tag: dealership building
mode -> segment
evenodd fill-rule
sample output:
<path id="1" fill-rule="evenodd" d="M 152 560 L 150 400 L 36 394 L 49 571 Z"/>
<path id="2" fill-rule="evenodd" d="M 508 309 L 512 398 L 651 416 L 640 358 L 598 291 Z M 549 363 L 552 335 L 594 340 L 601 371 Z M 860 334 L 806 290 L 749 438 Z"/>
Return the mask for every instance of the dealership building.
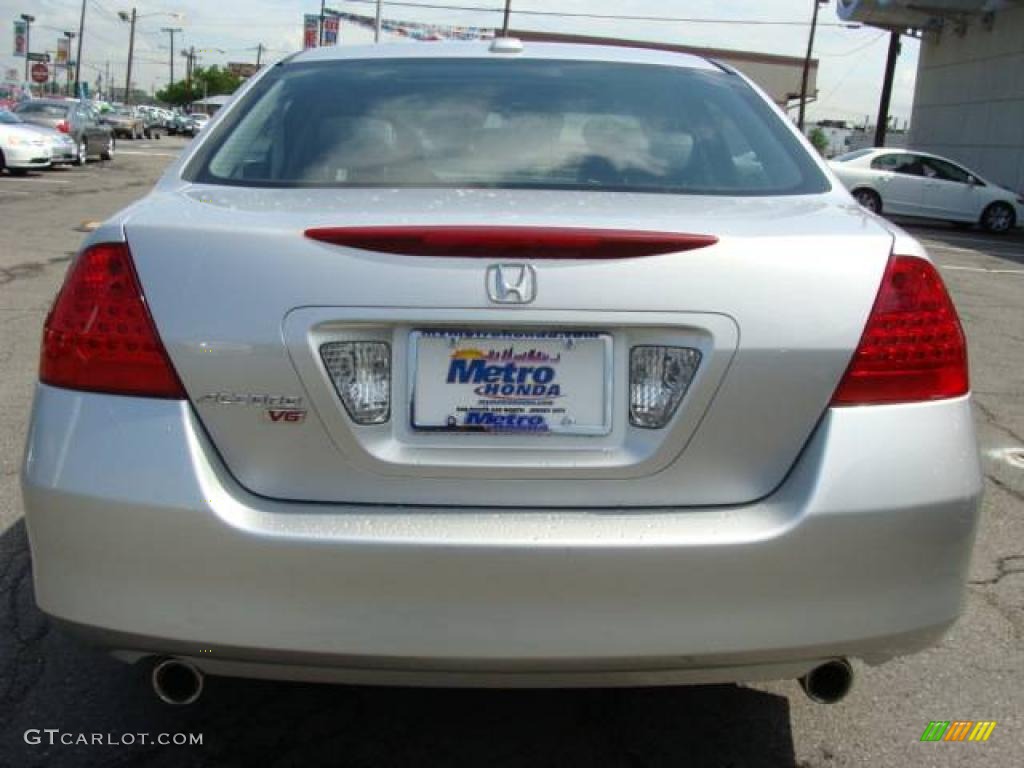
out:
<path id="1" fill-rule="evenodd" d="M 921 43 L 908 145 L 913 148 L 947 156 L 972 168 L 986 178 L 1017 191 L 1024 191 L 1024 0 L 838 0 L 838 11 L 840 18 L 898 32 L 920 35 Z"/>
<path id="2" fill-rule="evenodd" d="M 509 35 L 527 42 L 559 42 L 583 44 L 623 46 L 669 51 L 695 55 L 711 59 L 733 68 L 750 78 L 782 109 L 791 109 L 800 102 L 804 58 L 727 49 L 721 49 L 646 41 L 527 30 L 509 29 Z M 817 92 L 818 60 L 811 58 L 808 62 L 807 92 L 812 99 Z"/>

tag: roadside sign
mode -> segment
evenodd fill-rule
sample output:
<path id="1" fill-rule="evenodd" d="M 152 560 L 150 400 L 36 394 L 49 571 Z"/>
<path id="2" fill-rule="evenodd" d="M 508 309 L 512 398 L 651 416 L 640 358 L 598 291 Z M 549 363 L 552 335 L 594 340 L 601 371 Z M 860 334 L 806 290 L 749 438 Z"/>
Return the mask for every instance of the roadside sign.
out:
<path id="1" fill-rule="evenodd" d="M 304 14 L 304 49 L 318 47 L 319 43 L 319 16 L 315 14 Z"/>
<path id="2" fill-rule="evenodd" d="M 27 44 L 27 28 L 25 22 L 16 20 L 14 23 L 14 46 L 13 55 L 21 57 L 25 56 Z"/>
<path id="3" fill-rule="evenodd" d="M 48 53 L 35 52 L 31 52 L 27 54 L 28 61 L 46 62 L 50 62 L 50 57 Z"/>
<path id="4" fill-rule="evenodd" d="M 229 62 L 227 65 L 227 70 L 232 74 L 243 79 L 254 76 L 258 70 L 257 66 L 252 63 Z"/>
<path id="5" fill-rule="evenodd" d="M 31 78 L 34 83 L 46 83 L 49 79 L 49 68 L 45 63 L 37 62 L 31 66 Z"/>

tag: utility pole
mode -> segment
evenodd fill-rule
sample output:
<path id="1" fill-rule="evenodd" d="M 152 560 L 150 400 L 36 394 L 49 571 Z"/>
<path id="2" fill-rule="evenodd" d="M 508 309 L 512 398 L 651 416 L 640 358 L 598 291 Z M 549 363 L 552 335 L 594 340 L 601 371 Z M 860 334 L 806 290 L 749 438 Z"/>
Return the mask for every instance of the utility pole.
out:
<path id="1" fill-rule="evenodd" d="M 258 70 L 260 68 L 261 64 L 262 53 L 265 47 L 262 43 L 258 43 L 257 48 L 256 65 Z"/>
<path id="2" fill-rule="evenodd" d="M 508 34 L 511 11 L 511 4 L 512 0 L 506 0 L 505 5 L 503 23 L 502 36 L 507 38 Z"/>
<path id="3" fill-rule="evenodd" d="M 106 62 L 106 76 L 104 82 L 106 88 L 108 92 L 112 92 L 112 86 L 110 70 L 110 62 L 108 59 Z M 107 100 L 111 100 L 111 93 L 107 93 Z"/>
<path id="4" fill-rule="evenodd" d="M 321 0 L 320 14 L 319 19 L 319 40 L 318 44 L 321 48 L 324 44 L 325 24 L 325 0 Z"/>
<path id="5" fill-rule="evenodd" d="M 195 49 L 193 45 L 188 50 L 184 50 L 180 53 L 186 58 L 186 73 L 185 77 L 186 89 L 186 93 L 189 98 L 189 101 L 191 101 L 192 78 L 195 55 Z"/>
<path id="6" fill-rule="evenodd" d="M 180 28 L 163 28 L 160 30 L 169 34 L 170 42 L 169 73 L 169 86 L 173 86 L 174 82 L 174 38 L 175 34 L 184 31 Z"/>
<path id="7" fill-rule="evenodd" d="M 71 64 L 70 60 L 66 60 L 65 65 L 67 85 L 67 95 L 70 96 L 71 84 Z M 70 31 L 65 31 L 64 34 L 68 41 L 68 59 L 70 59 L 70 54 L 72 42 L 75 37 L 75 33 Z M 76 71 L 77 73 L 77 60 L 75 63 Z"/>
<path id="8" fill-rule="evenodd" d="M 382 0 L 377 0 L 376 4 L 375 27 L 375 31 L 374 42 L 379 44 L 382 24 Z"/>
<path id="9" fill-rule="evenodd" d="M 49 76 L 50 78 L 46 84 L 47 89 L 51 95 L 56 95 L 59 90 L 59 86 L 56 62 L 57 60 L 57 51 L 53 51 L 51 58 L 55 65 L 49 68 Z M 45 53 L 49 54 L 52 52 L 48 51 Z"/>
<path id="10" fill-rule="evenodd" d="M 874 147 L 884 147 L 886 135 L 888 126 L 890 102 L 896 62 L 900 52 L 900 32 L 893 29 L 890 33 L 890 38 L 882 90 L 876 124 L 874 142 Z"/>
<path id="11" fill-rule="evenodd" d="M 34 16 L 27 14 L 21 14 L 20 17 L 25 24 L 26 45 L 25 46 L 25 70 L 24 78 L 27 83 L 29 80 L 30 61 L 29 56 L 31 50 L 30 39 L 30 29 L 31 25 L 35 20 Z"/>
<path id="12" fill-rule="evenodd" d="M 82 67 L 82 49 L 84 30 L 84 25 L 86 6 L 86 0 L 82 0 L 77 50 L 75 65 L 75 97 L 80 97 L 81 92 L 80 85 L 80 75 Z"/>
<path id="13" fill-rule="evenodd" d="M 119 18 L 123 21 L 130 21 L 130 30 L 129 45 L 124 103 L 129 105 L 131 97 L 131 82 L 133 51 L 136 20 L 137 16 L 136 10 L 133 6 L 130 16 L 127 12 L 119 12 Z"/>
<path id="14" fill-rule="evenodd" d="M 828 0 L 812 0 L 813 6 L 813 12 L 806 54 L 803 66 L 801 86 L 800 102 L 798 120 L 798 127 L 802 133 L 804 129 L 805 119 L 805 112 L 807 100 L 807 92 L 809 72 L 818 15 L 819 6 L 823 4 L 827 4 Z"/>

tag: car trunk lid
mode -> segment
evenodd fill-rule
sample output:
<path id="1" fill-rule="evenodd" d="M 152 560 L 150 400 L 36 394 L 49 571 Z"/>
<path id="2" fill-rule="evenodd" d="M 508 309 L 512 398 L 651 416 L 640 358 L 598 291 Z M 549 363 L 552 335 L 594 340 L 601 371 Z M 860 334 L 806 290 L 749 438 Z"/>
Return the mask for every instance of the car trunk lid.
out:
<path id="1" fill-rule="evenodd" d="M 821 197 L 743 198 L 551 191 L 254 189 L 195 186 L 154 195 L 132 212 L 125 229 L 155 321 L 199 417 L 231 472 L 250 491 L 271 497 L 328 502 L 511 507 L 654 507 L 744 503 L 768 494 L 782 481 L 825 409 L 859 339 L 893 243 L 890 233 L 854 206 Z M 452 431 L 420 428 L 414 414 L 419 369 L 443 364 L 424 360 L 423 334 L 441 336 L 461 354 L 467 332 L 486 343 L 556 334 L 559 343 L 586 335 L 601 339 L 606 351 L 572 382 L 577 391 L 601 388 L 612 412 L 601 434 Z M 679 249 L 631 258 L 534 258 L 537 254 L 444 253 L 445 244 L 422 256 L 306 237 L 310 229 L 463 231 L 627 232 L 680 238 Z M 629 423 L 630 350 L 659 345 L 698 350 L 701 363 L 673 419 L 664 429 L 645 429 Z M 390 417 L 385 424 L 357 426 L 343 404 L 320 352 L 325 344 L 359 340 L 386 343 L 391 354 Z M 497 303 L 489 291 L 490 269 L 509 262 L 533 269 L 537 292 L 529 302 Z"/>

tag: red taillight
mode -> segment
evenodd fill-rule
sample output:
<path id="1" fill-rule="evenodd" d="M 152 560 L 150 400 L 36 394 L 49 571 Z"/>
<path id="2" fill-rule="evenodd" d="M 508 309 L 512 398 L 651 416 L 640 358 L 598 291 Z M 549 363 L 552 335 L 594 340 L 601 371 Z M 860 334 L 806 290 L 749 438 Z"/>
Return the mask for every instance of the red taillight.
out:
<path id="1" fill-rule="evenodd" d="M 319 228 L 306 230 L 305 237 L 324 242 L 372 251 L 404 255 L 497 258 L 580 259 L 606 259 L 638 257 L 691 250 L 711 245 L 718 241 L 715 236 L 661 232 L 553 227 L 453 226 L 371 226 L 355 227 Z"/>
<path id="2" fill-rule="evenodd" d="M 54 386 L 116 394 L 166 398 L 184 398 L 185 394 L 152 321 L 126 243 L 110 243 L 91 246 L 77 257 L 46 320 L 41 351 L 40 381 Z"/>
<path id="3" fill-rule="evenodd" d="M 58 122 L 56 126 L 56 130 L 65 133 L 70 133 L 70 126 L 67 120 L 63 120 Z"/>
<path id="4" fill-rule="evenodd" d="M 955 397 L 966 394 L 969 388 L 966 342 L 955 308 L 935 267 L 924 259 L 908 256 L 891 256 L 857 350 L 832 400 L 832 404 L 842 406 L 923 401 Z"/>

